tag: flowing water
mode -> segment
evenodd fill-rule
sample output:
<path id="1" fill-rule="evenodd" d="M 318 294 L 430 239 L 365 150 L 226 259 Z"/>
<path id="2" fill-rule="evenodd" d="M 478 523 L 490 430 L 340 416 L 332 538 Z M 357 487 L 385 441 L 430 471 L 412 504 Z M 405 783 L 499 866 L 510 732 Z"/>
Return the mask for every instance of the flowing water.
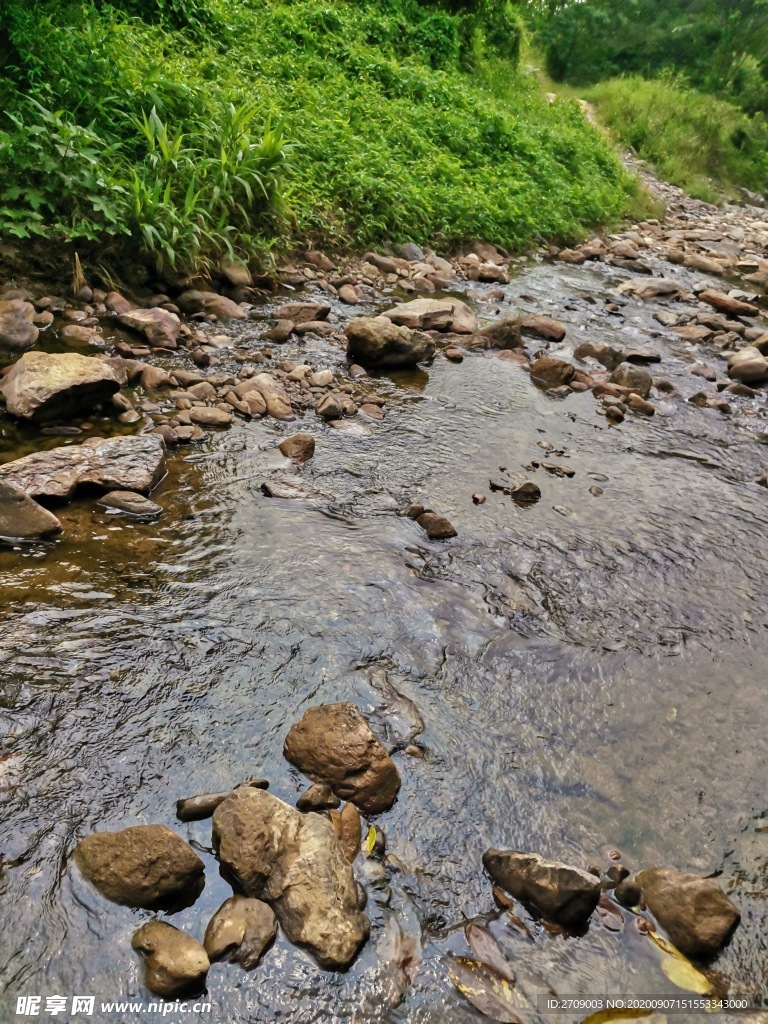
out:
<path id="1" fill-rule="evenodd" d="M 183 825 L 174 818 L 175 800 L 263 773 L 275 794 L 292 803 L 307 784 L 281 755 L 286 730 L 312 704 L 352 699 L 381 731 L 390 727 L 377 686 L 384 678 L 420 710 L 424 759 L 394 754 L 404 783 L 397 804 L 381 819 L 391 856 L 385 878 L 370 886 L 371 940 L 347 974 L 326 973 L 281 937 L 254 973 L 217 963 L 208 974 L 212 1013 L 164 1018 L 224 1022 L 468 1022 L 482 1019 L 447 978 L 446 956 L 468 954 L 462 924 L 496 911 L 480 856 L 489 845 L 534 850 L 575 864 L 602 863 L 617 848 L 630 869 L 659 864 L 704 873 L 720 870 L 744 920 L 712 971 L 717 992 L 765 999 L 768 959 L 766 922 L 768 597 L 765 489 L 751 482 L 768 467 L 766 400 L 734 399 L 731 417 L 684 403 L 702 384 L 688 372 L 690 346 L 662 332 L 650 342 L 665 355 L 653 375 L 673 381 L 682 396 L 659 400 L 656 417 L 609 426 L 590 393 L 558 399 L 536 389 L 521 366 L 486 353 L 371 382 L 387 400 L 387 416 L 364 436 L 334 430 L 317 421 L 241 423 L 173 456 L 155 497 L 166 509 L 156 524 L 108 514 L 86 497 L 62 509 L 63 540 L 26 547 L 0 545 L 1 629 L 0 894 L 0 1021 L 13 1021 L 17 995 L 90 994 L 105 1000 L 147 997 L 130 935 L 149 914 L 109 904 L 77 878 L 68 858 L 77 839 L 93 831 L 161 821 L 190 840 L 206 861 L 206 888 L 195 904 L 168 919 L 198 937 L 229 891 L 210 852 L 210 821 Z M 520 937 L 500 918 L 489 925 L 517 969 L 531 969 L 560 994 L 684 994 L 661 972 L 659 952 L 625 912 L 625 922 L 594 923 L 581 939 L 551 934 L 529 920 L 535 941 Z M 512 304 L 557 315 L 569 325 L 568 340 L 636 344 L 658 331 L 651 304 L 629 303 L 620 319 L 604 309 L 621 271 L 526 264 L 506 291 Z M 319 493 L 308 500 L 267 499 L 259 486 L 283 462 L 274 445 L 299 427 L 317 435 L 317 454 L 299 475 Z M 419 971 L 397 1007 L 381 934 L 391 914 L 424 944 Z M 543 498 L 526 508 L 488 489 L 489 478 L 549 456 L 574 470 L 572 479 L 534 472 Z M 451 542 L 430 542 L 416 524 L 396 513 L 412 499 L 424 501 L 454 522 L 460 536 Z M 283 346 L 278 357 L 336 367 L 342 354 L 323 341 Z M 29 441 L 6 437 L 3 460 L 29 450 Z M 103 1018 L 149 1021 L 157 1016 L 135 1013 Z M 586 1013 L 527 1019 L 579 1020 Z"/>

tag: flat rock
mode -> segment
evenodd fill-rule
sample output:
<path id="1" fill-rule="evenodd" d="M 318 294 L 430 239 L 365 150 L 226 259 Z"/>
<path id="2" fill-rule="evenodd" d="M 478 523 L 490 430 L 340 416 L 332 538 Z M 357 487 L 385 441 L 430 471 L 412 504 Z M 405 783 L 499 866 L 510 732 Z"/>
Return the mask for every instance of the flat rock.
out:
<path id="1" fill-rule="evenodd" d="M 132 947 L 143 955 L 145 962 L 145 983 L 151 992 L 166 999 L 198 993 L 203 990 L 210 963 L 206 950 L 197 940 L 163 921 L 151 920 L 136 931 L 132 938 Z"/>
<path id="2" fill-rule="evenodd" d="M 181 294 L 176 301 L 179 308 L 186 314 L 192 314 L 201 312 L 219 317 L 235 319 L 246 319 L 248 315 L 240 305 L 227 297 L 211 291 L 189 290 Z"/>
<path id="3" fill-rule="evenodd" d="M 311 707 L 290 730 L 284 744 L 285 757 L 314 782 L 325 783 L 342 799 L 352 801 L 366 814 L 377 814 L 392 807 L 400 788 L 400 778 L 396 766 L 356 706 L 348 702 Z"/>
<path id="4" fill-rule="evenodd" d="M 39 505 L 23 491 L 16 486 L 0 478 L 0 537 L 5 538 L 32 540 L 54 535 L 62 531 L 61 523 L 51 512 Z"/>
<path id="5" fill-rule="evenodd" d="M 708 289 L 699 293 L 698 298 L 720 312 L 737 316 L 757 316 L 760 311 L 758 307 L 752 304 L 733 297 L 724 292 Z"/>
<path id="6" fill-rule="evenodd" d="M 161 506 L 142 495 L 133 491 L 115 490 L 106 494 L 99 499 L 96 504 L 132 515 L 143 516 L 154 516 L 160 514 L 163 510 Z"/>
<path id="7" fill-rule="evenodd" d="M 347 338 L 347 356 L 350 361 L 366 366 L 392 369 L 413 366 L 434 356 L 435 346 L 429 335 L 405 326 L 398 326 L 385 316 L 372 318 L 357 318 L 347 325 L 345 331 Z"/>
<path id="8" fill-rule="evenodd" d="M 282 305 L 275 310 L 273 315 L 277 320 L 289 321 L 296 326 L 315 321 L 325 321 L 331 310 L 330 305 L 324 303 L 304 302 L 290 302 Z"/>
<path id="9" fill-rule="evenodd" d="M 193 407 L 188 411 L 191 421 L 204 426 L 219 427 L 226 427 L 231 425 L 233 420 L 232 414 L 216 407 Z"/>
<path id="10" fill-rule="evenodd" d="M 266 950 L 275 938 L 277 927 L 275 915 L 271 908 L 263 901 L 242 896 L 235 896 L 226 900 L 210 920 L 205 933 L 204 946 L 211 963 L 224 960 L 237 963 L 247 970 L 252 970 L 257 966 Z"/>
<path id="11" fill-rule="evenodd" d="M 530 314 L 522 317 L 520 322 L 523 332 L 530 333 L 556 343 L 562 342 L 566 334 L 566 327 L 560 322 L 544 315 L 536 315 Z"/>
<path id="12" fill-rule="evenodd" d="M 119 390 L 120 384 L 114 369 L 102 357 L 88 357 L 73 353 L 52 354 L 40 352 L 26 352 L 13 366 L 2 382 L 1 389 L 9 414 L 37 422 L 45 422 L 82 412 L 90 412 L 97 406 L 107 401 Z"/>
<path id="13" fill-rule="evenodd" d="M 246 897 L 265 900 L 272 908 L 288 940 L 310 949 L 322 967 L 344 970 L 349 965 L 368 936 L 369 923 L 359 910 L 354 876 L 332 824 L 326 817 L 313 813 L 303 814 L 266 792 L 245 788 L 236 790 L 215 810 L 213 818 L 213 839 L 223 871 Z"/>
<path id="14" fill-rule="evenodd" d="M 647 299 L 660 297 L 677 298 L 682 294 L 683 288 L 679 282 L 670 278 L 633 278 L 621 284 L 616 290 L 621 294 L 631 294 L 642 299 Z"/>
<path id="15" fill-rule="evenodd" d="M 522 347 L 523 343 L 521 331 L 521 322 L 519 318 L 506 318 L 494 322 L 480 329 L 471 340 L 468 347 L 477 348 L 500 349 L 516 349 Z"/>
<path id="16" fill-rule="evenodd" d="M 538 385 L 547 388 L 559 387 L 570 382 L 573 378 L 575 369 L 571 363 L 548 356 L 541 356 L 531 364 L 530 372 L 532 380 Z"/>
<path id="17" fill-rule="evenodd" d="M 154 433 L 134 436 L 119 436 L 108 439 L 92 438 L 80 445 L 63 447 L 35 453 L 0 466 L 0 480 L 12 484 L 33 498 L 50 498 L 67 500 L 81 487 L 102 491 L 127 490 L 148 493 L 165 474 L 165 449 L 162 438 Z"/>
<path id="18" fill-rule="evenodd" d="M 651 868 L 639 873 L 634 881 L 640 888 L 647 905 L 675 947 L 686 956 L 700 960 L 707 960 L 714 956 L 728 943 L 741 918 L 740 910 L 729 900 L 716 880 L 662 868 Z"/>
<path id="19" fill-rule="evenodd" d="M 579 927 L 587 921 L 597 905 L 602 891 L 599 878 L 584 870 L 554 861 L 549 861 L 534 853 L 489 849 L 483 856 L 483 863 L 492 880 L 513 896 L 537 911 L 548 920 L 570 927 Z"/>
<path id="20" fill-rule="evenodd" d="M 122 325 L 143 335 L 151 345 L 162 348 L 175 349 L 181 329 L 181 321 L 176 314 L 159 307 L 144 309 L 135 309 L 121 314 L 118 318 Z"/>
<path id="21" fill-rule="evenodd" d="M 198 894 L 203 884 L 204 864 L 187 843 L 165 825 L 151 824 L 130 827 L 118 832 L 97 832 L 82 839 L 75 848 L 73 857 L 84 876 L 109 900 L 122 905 L 151 909 L 180 902 Z"/>
<path id="22" fill-rule="evenodd" d="M 403 326 L 413 330 L 427 330 L 448 331 L 459 334 L 474 334 L 477 330 L 477 319 L 473 310 L 461 300 L 450 298 L 442 299 L 420 298 L 405 303 L 401 303 L 381 314 L 398 326 Z"/>

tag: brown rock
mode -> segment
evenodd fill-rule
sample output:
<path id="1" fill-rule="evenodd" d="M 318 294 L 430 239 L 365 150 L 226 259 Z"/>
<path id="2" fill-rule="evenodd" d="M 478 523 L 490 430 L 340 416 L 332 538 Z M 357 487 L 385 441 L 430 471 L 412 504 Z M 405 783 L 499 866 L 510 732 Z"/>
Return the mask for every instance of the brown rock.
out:
<path id="1" fill-rule="evenodd" d="M 359 300 L 357 292 L 353 285 L 349 284 L 344 284 L 339 288 L 338 293 L 340 300 L 346 304 L 353 305 L 357 304 Z"/>
<path id="2" fill-rule="evenodd" d="M 323 396 L 316 406 L 316 412 L 318 416 L 328 420 L 335 420 L 341 418 L 344 414 L 344 405 L 340 396 L 335 394 L 328 394 Z"/>
<path id="3" fill-rule="evenodd" d="M 152 919 L 136 931 L 132 938 L 132 947 L 145 957 L 145 982 L 150 991 L 166 999 L 171 999 L 178 996 L 195 994 L 203 990 L 210 963 L 204 947 L 189 935 L 162 921 Z"/>
<path id="4" fill-rule="evenodd" d="M 112 291 L 107 294 L 105 301 L 107 308 L 115 312 L 118 316 L 127 313 L 136 308 L 134 304 L 116 291 Z"/>
<path id="5" fill-rule="evenodd" d="M 50 536 L 62 532 L 62 524 L 51 512 L 39 505 L 30 497 L 17 487 L 0 479 L 0 538 L 32 540 Z"/>
<path id="6" fill-rule="evenodd" d="M 357 318 L 347 325 L 345 331 L 347 338 L 347 358 L 367 366 L 393 369 L 409 367 L 432 358 L 435 351 L 435 345 L 431 338 L 425 333 L 394 324 L 385 316 L 371 318 Z"/>
<path id="7" fill-rule="evenodd" d="M 419 525 L 424 529 L 430 539 L 437 540 L 443 540 L 452 538 L 457 536 L 457 531 L 450 522 L 444 517 L 430 511 L 426 511 L 416 519 Z"/>
<path id="8" fill-rule="evenodd" d="M 280 344 L 287 342 L 287 341 L 294 329 L 294 325 L 293 321 L 285 319 L 279 319 L 274 326 L 263 335 L 263 339 Z"/>
<path id="9" fill-rule="evenodd" d="M 323 783 L 315 783 L 305 793 L 301 795 L 297 801 L 297 808 L 302 812 L 313 811 L 318 812 L 331 809 L 335 809 L 339 807 L 341 802 L 328 785 Z"/>
<path id="10" fill-rule="evenodd" d="M 340 798 L 354 802 L 365 814 L 377 814 L 390 808 L 394 802 L 400 787 L 400 779 L 397 769 L 383 746 L 376 738 L 355 704 L 345 702 L 314 707 L 305 712 L 301 720 L 291 728 L 285 740 L 284 751 L 286 758 L 313 781 L 327 783 Z"/>
<path id="11" fill-rule="evenodd" d="M 547 356 L 541 356 L 532 363 L 530 371 L 532 380 L 538 385 L 547 388 L 554 388 L 570 382 L 574 375 L 574 367 L 568 362 Z"/>
<path id="12" fill-rule="evenodd" d="M 539 912 L 546 919 L 568 927 L 579 927 L 587 921 L 597 905 L 602 891 L 599 879 L 588 872 L 559 862 L 545 860 L 539 854 L 490 849 L 483 856 L 483 863 L 492 880 L 513 896 Z"/>
<path id="13" fill-rule="evenodd" d="M 75 848 L 73 857 L 84 876 L 108 899 L 122 905 L 151 909 L 161 905 L 172 905 L 199 894 L 203 885 L 204 864 L 187 843 L 165 826 L 153 824 L 135 826 L 116 832 L 94 833 L 81 840 Z"/>
<path id="14" fill-rule="evenodd" d="M 0 313 L 0 349 L 23 352 L 33 347 L 39 337 L 39 328 L 25 319 L 12 313 Z"/>
<path id="15" fill-rule="evenodd" d="M 331 306 L 323 303 L 303 302 L 292 302 L 280 306 L 274 312 L 274 316 L 279 320 L 289 320 L 295 325 L 299 325 L 314 321 L 325 321 L 331 310 Z"/>
<path id="16" fill-rule="evenodd" d="M 159 307 L 154 307 L 147 309 L 135 309 L 120 315 L 119 320 L 122 325 L 144 335 L 151 345 L 162 348 L 175 349 L 181 329 L 181 323 L 177 315 Z"/>
<path id="17" fill-rule="evenodd" d="M 523 332 L 530 333 L 556 343 L 562 342 L 566 334 L 566 327 L 562 323 L 544 315 L 538 315 L 530 314 L 522 317 L 520 322 Z"/>
<path id="18" fill-rule="evenodd" d="M 160 514 L 163 510 L 161 506 L 142 495 L 132 491 L 117 490 L 109 492 L 99 499 L 97 505 L 134 515 L 145 516 L 155 516 Z"/>
<path id="19" fill-rule="evenodd" d="M 74 353 L 54 354 L 39 352 L 26 352 L 13 366 L 2 382 L 2 392 L 9 414 L 38 422 L 44 422 L 80 412 L 89 412 L 96 406 L 110 399 L 120 386 L 114 370 L 103 358 L 82 356 Z"/>
<path id="20" fill-rule="evenodd" d="M 708 304 L 720 312 L 737 316 L 757 316 L 760 311 L 757 306 L 732 297 L 726 293 L 714 290 L 706 290 L 698 294 L 698 299 Z"/>
<path id="21" fill-rule="evenodd" d="M 470 343 L 472 347 L 478 347 L 496 349 L 514 349 L 521 348 L 523 344 L 521 329 L 521 322 L 519 318 L 506 318 L 492 323 L 478 331 Z"/>
<path id="22" fill-rule="evenodd" d="M 146 365 L 142 371 L 139 379 L 142 387 L 146 390 L 158 390 L 164 387 L 170 386 L 171 381 L 169 372 L 162 368 L 152 365 Z"/>
<path id="23" fill-rule="evenodd" d="M 332 825 L 325 817 L 313 812 L 305 815 L 265 792 L 245 787 L 234 791 L 213 813 L 213 839 L 223 870 L 245 896 L 265 900 L 273 909 L 283 930 L 290 941 L 308 947 L 323 967 L 343 969 L 351 963 L 369 933 L 368 920 L 359 912 L 354 877 Z"/>
<path id="24" fill-rule="evenodd" d="M 186 314 L 191 314 L 203 312 L 207 315 L 214 315 L 218 317 L 237 319 L 246 319 L 248 315 L 244 309 L 239 304 L 224 296 L 214 292 L 208 291 L 188 290 L 180 295 L 177 300 L 178 307 Z"/>
<path id="25" fill-rule="evenodd" d="M 250 406 L 254 415 L 258 414 L 255 410 L 261 405 L 257 402 L 252 404 L 251 393 L 255 391 L 261 395 L 264 405 L 264 410 L 270 415 L 277 419 L 284 420 L 292 420 L 294 415 L 290 400 L 285 390 L 270 374 L 265 372 L 243 381 L 234 388 L 235 393 L 239 398 L 243 398 Z"/>
<path id="26" fill-rule="evenodd" d="M 203 426 L 216 427 L 222 427 L 231 426 L 233 419 L 232 414 L 216 407 L 194 407 L 189 410 L 189 415 L 192 422 Z"/>
<path id="27" fill-rule="evenodd" d="M 362 829 L 360 815 L 354 803 L 348 802 L 344 806 L 339 816 L 339 837 L 345 856 L 349 863 L 353 863 L 360 849 L 362 838 Z"/>
<path id="28" fill-rule="evenodd" d="M 634 364 L 623 362 L 615 369 L 609 378 L 609 382 L 636 392 L 643 398 L 647 398 L 653 384 L 652 378 L 648 371 Z"/>
<path id="29" fill-rule="evenodd" d="M 224 960 L 238 963 L 246 970 L 252 970 L 257 966 L 266 950 L 275 938 L 277 927 L 275 915 L 271 908 L 262 901 L 242 896 L 235 896 L 226 900 L 210 920 L 206 929 L 204 941 L 205 950 L 211 962 Z"/>
<path id="30" fill-rule="evenodd" d="M 164 446 L 161 437 L 155 434 L 120 436 L 107 439 L 92 438 L 81 444 L 38 452 L 0 466 L 0 480 L 13 485 L 32 497 L 68 500 L 79 487 L 103 491 L 126 490 L 148 493 L 165 473 Z"/>
<path id="31" fill-rule="evenodd" d="M 310 434 L 300 433 L 284 439 L 279 445 L 279 449 L 283 455 L 298 463 L 302 463 L 308 461 L 313 457 L 315 450 L 315 438 Z"/>
<path id="32" fill-rule="evenodd" d="M 386 311 L 382 315 L 398 326 L 403 326 L 413 330 L 426 330 L 449 331 L 459 334 L 474 334 L 477 330 L 477 319 L 471 308 L 459 299 L 441 299 L 421 298 L 405 303 L 401 303 Z"/>
<path id="33" fill-rule="evenodd" d="M 685 955 L 694 959 L 706 960 L 716 955 L 729 941 L 741 918 L 740 911 L 727 897 L 716 880 L 661 868 L 652 868 L 639 873 L 635 880 L 641 890 L 647 906 L 667 933 L 673 945 Z"/>

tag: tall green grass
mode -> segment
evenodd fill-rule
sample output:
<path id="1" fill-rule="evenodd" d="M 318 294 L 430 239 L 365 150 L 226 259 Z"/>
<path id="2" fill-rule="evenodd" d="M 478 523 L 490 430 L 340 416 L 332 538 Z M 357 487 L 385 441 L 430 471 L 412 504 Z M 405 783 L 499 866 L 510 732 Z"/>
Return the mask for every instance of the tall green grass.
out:
<path id="1" fill-rule="evenodd" d="M 652 163 L 661 177 L 681 187 L 695 197 L 715 202 L 723 191 L 732 192 L 740 186 L 759 192 L 768 192 L 768 122 L 760 113 L 751 118 L 734 105 L 698 91 L 671 77 L 649 80 L 634 76 L 602 82 L 586 91 L 584 95 L 595 103 L 601 120 L 622 144 L 632 146 L 640 156 Z"/>
<path id="2" fill-rule="evenodd" d="M 0 203 L 0 235 L 64 240 L 94 259 L 113 261 L 135 255 L 181 273 L 207 266 L 227 250 L 251 258 L 278 246 L 309 243 L 339 248 L 409 240 L 451 246 L 479 236 L 517 250 L 541 239 L 570 240 L 622 214 L 634 190 L 608 144 L 570 103 L 548 104 L 534 81 L 518 70 L 520 26 L 509 0 L 478 0 L 451 8 L 413 0 L 61 0 L 6 0 L 5 46 L 0 38 Z"/>

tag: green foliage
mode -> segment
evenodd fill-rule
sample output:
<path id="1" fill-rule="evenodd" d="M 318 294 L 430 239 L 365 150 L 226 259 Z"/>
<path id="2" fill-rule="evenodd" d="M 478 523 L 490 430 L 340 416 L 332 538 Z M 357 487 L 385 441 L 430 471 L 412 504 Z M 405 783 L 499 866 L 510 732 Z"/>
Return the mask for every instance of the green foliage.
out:
<path id="1" fill-rule="evenodd" d="M 648 81 L 638 77 L 604 81 L 585 94 L 595 102 L 601 118 L 623 144 L 631 146 L 654 165 L 662 177 L 684 188 L 692 195 L 714 202 L 718 197 L 713 183 L 729 188 L 739 185 L 758 191 L 768 191 L 768 121 L 761 115 L 750 118 L 734 105 L 703 94 L 670 77 Z"/>
<path id="2" fill-rule="evenodd" d="M 189 271 L 232 251 L 247 257 L 272 245 L 274 239 L 340 246 L 411 240 L 453 245 L 478 236 L 518 249 L 542 238 L 572 239 L 623 212 L 632 189 L 609 146 L 570 103 L 547 104 L 535 82 L 516 69 L 521 33 L 518 11 L 506 0 L 477 0 L 469 5 L 409 0 L 219 0 L 7 0 L 5 67 L 0 83 L 0 196 L 0 234 L 66 239 L 109 261 L 139 250 L 162 267 Z"/>

